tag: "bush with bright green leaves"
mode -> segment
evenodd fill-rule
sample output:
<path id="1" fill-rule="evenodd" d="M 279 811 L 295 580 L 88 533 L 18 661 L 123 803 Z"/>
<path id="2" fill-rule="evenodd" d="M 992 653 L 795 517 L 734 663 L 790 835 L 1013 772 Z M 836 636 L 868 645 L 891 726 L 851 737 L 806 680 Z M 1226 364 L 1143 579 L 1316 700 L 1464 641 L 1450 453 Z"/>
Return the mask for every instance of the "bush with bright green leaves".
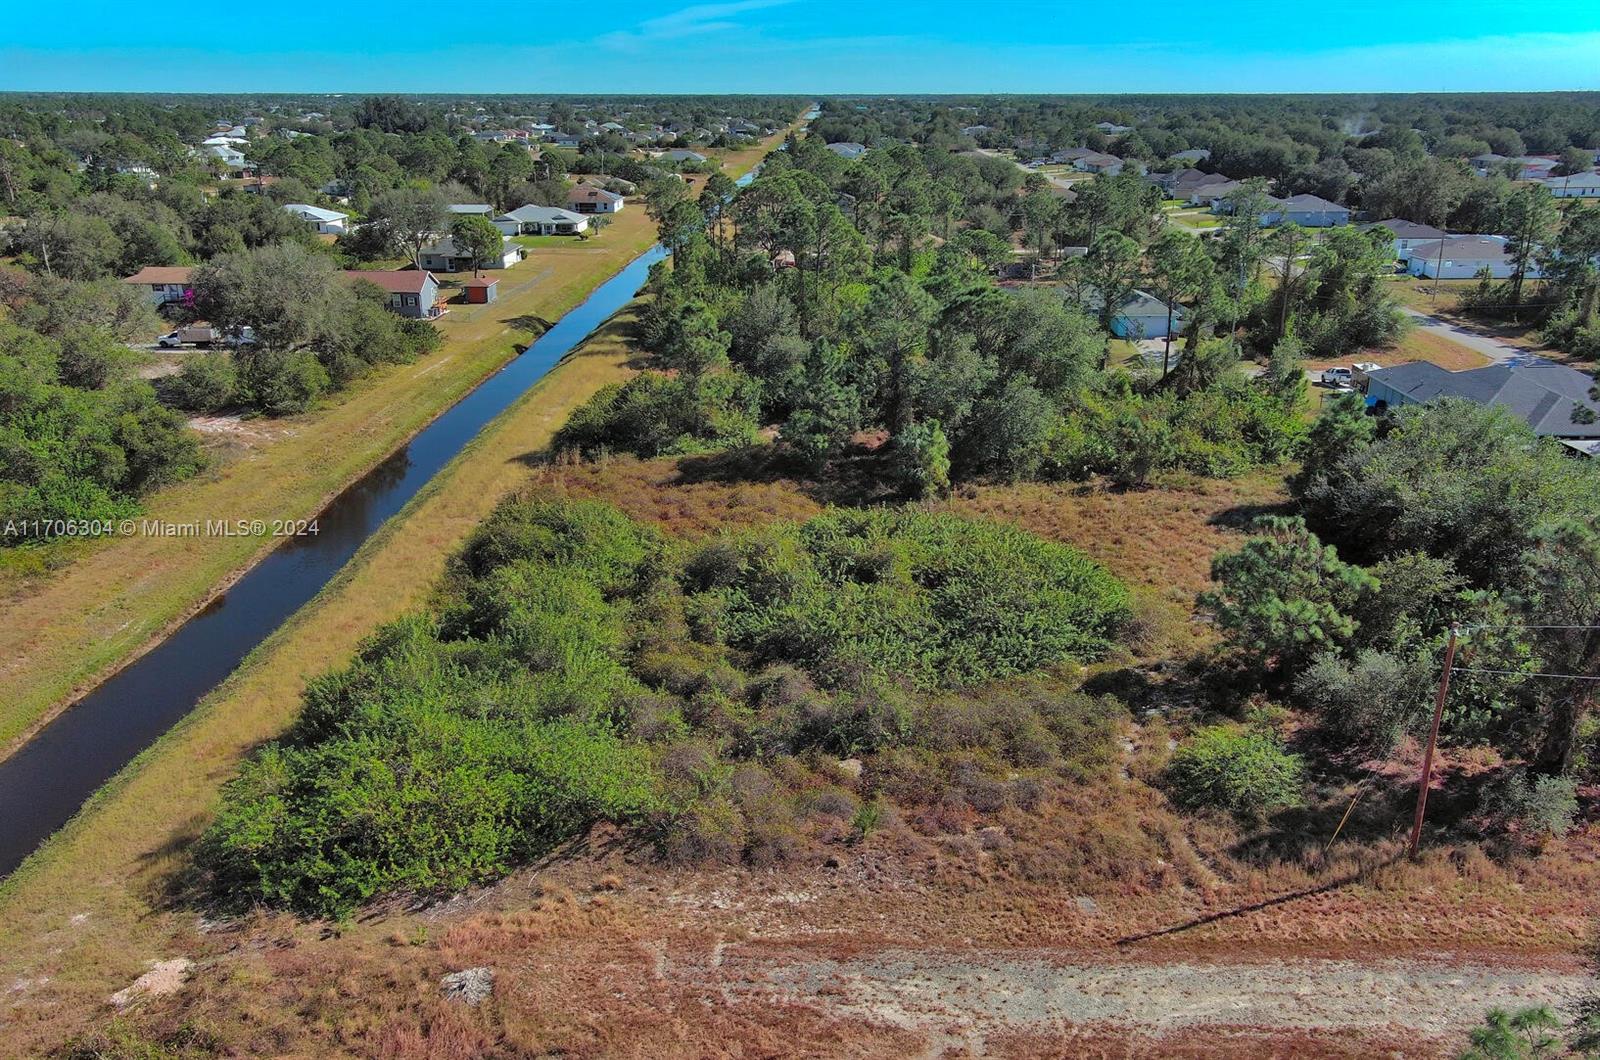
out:
<path id="1" fill-rule="evenodd" d="M 860 809 L 859 799 L 810 771 L 811 753 L 878 756 L 893 791 L 929 801 L 960 797 L 980 812 L 1038 805 L 1044 780 L 1086 781 L 1111 769 L 1120 704 L 1083 695 L 1050 668 L 1102 655 L 1126 612 L 1126 592 L 1117 580 L 1073 550 L 996 524 L 908 512 L 839 513 L 695 545 L 671 545 L 611 507 L 591 502 L 512 500 L 501 505 L 451 563 L 435 608 L 384 626 L 350 665 L 311 683 L 296 725 L 245 763 L 199 849 L 220 895 L 336 918 L 385 893 L 441 893 L 493 878 L 604 821 L 635 826 L 669 858 L 781 860 L 810 820 L 845 831 Z"/>
<path id="2" fill-rule="evenodd" d="M 1301 802 L 1303 766 L 1300 757 L 1286 751 L 1275 735 L 1256 729 L 1227 724 L 1200 729 L 1184 742 L 1175 753 L 1168 768 L 1167 781 L 1178 803 L 1193 808 L 1213 808 L 1243 815 L 1261 814 L 1297 805 Z"/>
<path id="3" fill-rule="evenodd" d="M 732 370 L 703 376 L 697 379 L 654 372 L 641 373 L 625 383 L 605 386 L 571 415 L 554 440 L 554 449 L 575 451 L 590 457 L 601 452 L 624 452 L 646 457 L 709 452 L 749 444 L 756 439 L 759 389 L 751 378 Z"/>
<path id="4" fill-rule="evenodd" d="M 968 684 L 1024 672 L 1061 661 L 1094 659 L 1105 653 L 1128 614 L 1128 591 L 1114 576 L 1078 551 L 999 524 L 903 510 L 833 511 L 799 526 L 774 527 L 717 542 L 690 559 L 685 571 L 690 602 L 713 637 L 748 652 L 759 662 L 792 662 L 834 686 L 861 672 L 900 676 L 922 687 Z"/>
<path id="5" fill-rule="evenodd" d="M 127 360 L 105 350 L 105 343 L 85 332 L 56 339 L 13 324 L 0 324 L 0 526 L 10 521 L 24 527 L 21 533 L 0 535 L 0 547 L 38 539 L 28 528 L 36 521 L 116 520 L 138 512 L 140 496 L 151 489 L 188 477 L 203 465 L 197 441 L 180 414 L 159 404 L 149 382 L 128 378 L 117 366 Z"/>

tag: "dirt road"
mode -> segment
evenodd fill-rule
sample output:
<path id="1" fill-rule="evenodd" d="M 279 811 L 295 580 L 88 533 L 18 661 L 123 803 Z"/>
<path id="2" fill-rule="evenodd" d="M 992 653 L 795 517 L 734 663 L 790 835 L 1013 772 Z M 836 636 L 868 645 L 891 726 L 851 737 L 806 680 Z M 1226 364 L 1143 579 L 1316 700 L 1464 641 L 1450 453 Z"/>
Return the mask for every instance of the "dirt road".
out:
<path id="1" fill-rule="evenodd" d="M 928 1036 L 931 1056 L 953 1049 L 982 1056 L 995 1036 L 1048 1033 L 1071 1026 L 1114 1024 L 1156 1035 L 1218 1026 L 1317 1031 L 1393 1029 L 1414 1040 L 1453 1036 L 1481 1020 L 1487 1009 L 1549 1005 L 1561 1010 L 1588 987 L 1587 977 L 1575 971 L 1535 972 L 1439 959 L 1362 962 L 1310 959 L 1242 964 L 1179 963 L 1062 963 L 1045 954 L 1003 953 L 940 955 L 924 951 L 887 952 L 849 960 L 830 960 L 802 954 L 748 954 L 734 948 L 721 955 L 720 971 L 729 978 L 723 995 L 816 1006 L 840 1017 L 867 1019 Z"/>

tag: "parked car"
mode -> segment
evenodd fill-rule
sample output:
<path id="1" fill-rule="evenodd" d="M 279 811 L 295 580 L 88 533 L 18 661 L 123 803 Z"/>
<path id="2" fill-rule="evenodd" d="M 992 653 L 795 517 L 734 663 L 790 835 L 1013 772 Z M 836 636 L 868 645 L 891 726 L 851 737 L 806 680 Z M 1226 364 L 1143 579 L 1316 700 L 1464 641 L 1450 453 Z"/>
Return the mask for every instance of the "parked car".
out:
<path id="1" fill-rule="evenodd" d="M 1321 383 L 1343 389 L 1354 387 L 1354 373 L 1350 367 L 1339 366 L 1324 369 L 1320 376 Z"/>

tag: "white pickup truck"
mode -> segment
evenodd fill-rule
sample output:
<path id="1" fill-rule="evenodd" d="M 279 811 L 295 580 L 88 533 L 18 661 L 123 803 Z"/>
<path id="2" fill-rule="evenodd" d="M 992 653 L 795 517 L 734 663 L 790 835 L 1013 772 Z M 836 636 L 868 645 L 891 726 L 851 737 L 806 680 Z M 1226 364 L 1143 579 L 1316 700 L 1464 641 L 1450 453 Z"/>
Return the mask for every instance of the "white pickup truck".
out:
<path id="1" fill-rule="evenodd" d="M 1320 381 L 1324 384 L 1341 389 L 1352 389 L 1365 384 L 1369 373 L 1380 368 L 1378 364 L 1370 362 L 1358 362 L 1350 366 L 1338 366 L 1323 370 L 1320 375 Z"/>

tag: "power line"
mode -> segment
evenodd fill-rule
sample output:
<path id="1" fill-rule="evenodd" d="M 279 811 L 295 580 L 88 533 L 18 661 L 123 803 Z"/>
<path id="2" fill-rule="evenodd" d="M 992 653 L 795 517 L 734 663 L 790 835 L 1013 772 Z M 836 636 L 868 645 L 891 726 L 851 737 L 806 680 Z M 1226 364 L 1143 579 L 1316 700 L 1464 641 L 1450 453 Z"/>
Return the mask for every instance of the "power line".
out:
<path id="1" fill-rule="evenodd" d="M 1531 677 L 1555 678 L 1575 680 L 1600 681 L 1600 676 L 1551 673 L 1464 667 L 1454 666 L 1451 671 L 1459 673 L 1476 673 Z"/>

